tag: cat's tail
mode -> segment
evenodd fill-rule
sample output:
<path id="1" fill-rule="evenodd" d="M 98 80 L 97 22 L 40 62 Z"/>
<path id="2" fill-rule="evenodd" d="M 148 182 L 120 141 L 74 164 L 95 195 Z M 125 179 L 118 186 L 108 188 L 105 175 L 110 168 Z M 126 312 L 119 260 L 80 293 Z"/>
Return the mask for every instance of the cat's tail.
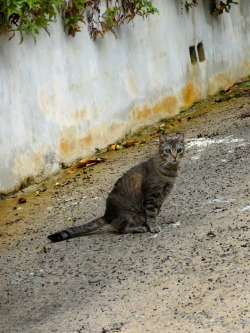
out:
<path id="1" fill-rule="evenodd" d="M 86 224 L 74 227 L 69 228 L 60 232 L 49 235 L 48 238 L 49 239 L 53 242 L 58 242 L 72 238 L 81 236 L 88 233 L 100 228 L 109 223 L 103 218 L 105 217 L 100 217 Z"/>

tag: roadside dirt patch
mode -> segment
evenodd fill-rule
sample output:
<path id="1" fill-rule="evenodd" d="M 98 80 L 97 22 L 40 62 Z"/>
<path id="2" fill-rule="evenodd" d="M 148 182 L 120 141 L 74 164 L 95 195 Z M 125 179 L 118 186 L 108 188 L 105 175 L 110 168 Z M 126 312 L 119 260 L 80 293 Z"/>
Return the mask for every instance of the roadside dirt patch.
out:
<path id="1" fill-rule="evenodd" d="M 69 173 L 68 169 L 40 184 L 34 185 L 11 197 L 0 202 L 1 219 L 1 258 L 0 331 L 4 333 L 49 333 L 53 332 L 68 333 L 104 333 L 113 332 L 136 333 L 216 332 L 224 333 L 249 331 L 249 264 L 250 180 L 250 118 L 246 116 L 250 110 L 250 98 L 242 92 L 242 96 L 237 96 L 218 102 L 213 99 L 200 103 L 187 112 L 168 122 L 162 122 L 140 132 L 136 138 L 137 144 L 130 147 L 100 155 L 106 162 Z M 188 141 L 186 153 L 175 188 L 161 210 L 160 219 L 163 230 L 160 234 L 116 235 L 107 227 L 90 235 L 59 243 L 51 244 L 46 237 L 51 233 L 73 225 L 84 223 L 103 214 L 107 195 L 120 175 L 134 165 L 147 158 L 157 150 L 158 132 L 164 130 L 170 136 L 184 132 Z"/>

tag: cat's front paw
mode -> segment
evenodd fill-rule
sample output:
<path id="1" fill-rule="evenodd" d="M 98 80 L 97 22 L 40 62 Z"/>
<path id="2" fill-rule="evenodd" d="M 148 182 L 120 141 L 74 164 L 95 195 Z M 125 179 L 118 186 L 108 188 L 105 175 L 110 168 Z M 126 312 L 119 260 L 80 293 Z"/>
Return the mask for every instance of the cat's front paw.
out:
<path id="1" fill-rule="evenodd" d="M 150 232 L 153 233 L 160 233 L 161 231 L 161 227 L 158 225 L 148 225 L 149 229 Z"/>

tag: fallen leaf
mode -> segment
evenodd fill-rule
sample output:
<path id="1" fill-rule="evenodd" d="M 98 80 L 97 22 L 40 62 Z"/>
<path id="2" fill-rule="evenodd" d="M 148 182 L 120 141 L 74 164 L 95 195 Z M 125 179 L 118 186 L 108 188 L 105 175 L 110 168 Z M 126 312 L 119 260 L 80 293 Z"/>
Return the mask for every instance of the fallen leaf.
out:
<path id="1" fill-rule="evenodd" d="M 229 91 L 230 89 L 234 87 L 234 84 L 232 84 L 230 85 L 225 88 L 224 89 L 225 92 Z"/>
<path id="2" fill-rule="evenodd" d="M 55 186 L 61 186 L 61 183 L 57 182 L 56 181 Z"/>
<path id="3" fill-rule="evenodd" d="M 133 146 L 137 143 L 139 142 L 135 140 L 129 140 L 124 142 L 123 142 L 121 146 L 125 147 L 126 148 Z"/>
<path id="4" fill-rule="evenodd" d="M 72 174 L 76 171 L 75 170 L 74 168 L 70 168 L 67 172 L 68 174 Z"/>
<path id="5" fill-rule="evenodd" d="M 68 217 L 66 221 L 71 221 L 72 219 L 70 216 L 69 219 Z"/>
<path id="6" fill-rule="evenodd" d="M 37 253 L 46 253 L 50 250 L 52 249 L 50 248 L 45 246 Z"/>
<path id="7" fill-rule="evenodd" d="M 209 232 L 208 232 L 207 236 L 211 238 L 213 238 L 217 236 L 211 231 Z"/>
<path id="8" fill-rule="evenodd" d="M 77 164 L 74 166 L 77 168 L 82 168 L 82 167 L 95 165 L 99 163 L 105 162 L 107 160 L 104 158 L 98 158 L 94 159 L 92 158 L 89 158 L 85 159 L 81 161 Z"/>
<path id="9" fill-rule="evenodd" d="M 24 198 L 19 198 L 18 200 L 18 204 L 22 204 L 27 202 L 28 201 Z"/>
<path id="10" fill-rule="evenodd" d="M 114 151 L 119 149 L 120 145 L 116 144 L 111 144 L 107 146 L 107 151 Z"/>

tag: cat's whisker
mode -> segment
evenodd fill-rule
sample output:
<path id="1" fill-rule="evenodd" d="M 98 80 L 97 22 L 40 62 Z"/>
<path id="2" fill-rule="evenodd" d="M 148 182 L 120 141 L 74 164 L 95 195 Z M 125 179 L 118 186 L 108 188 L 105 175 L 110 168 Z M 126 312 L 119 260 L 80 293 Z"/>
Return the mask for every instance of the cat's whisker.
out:
<path id="1" fill-rule="evenodd" d="M 169 161 L 164 161 L 160 163 L 160 166 L 164 166 L 162 167 L 165 168 L 167 166 L 168 162 Z"/>

